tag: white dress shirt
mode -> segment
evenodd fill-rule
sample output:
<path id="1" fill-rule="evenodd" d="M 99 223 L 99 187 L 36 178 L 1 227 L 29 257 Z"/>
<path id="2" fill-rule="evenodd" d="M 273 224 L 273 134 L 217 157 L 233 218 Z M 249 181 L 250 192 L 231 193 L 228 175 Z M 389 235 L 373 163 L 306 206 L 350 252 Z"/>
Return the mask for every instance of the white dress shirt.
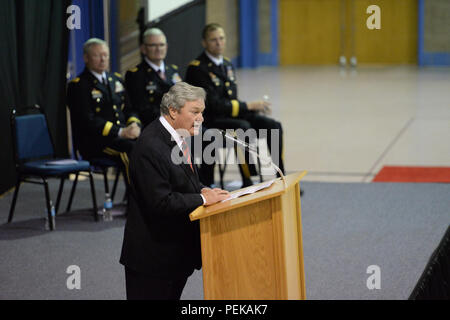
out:
<path id="1" fill-rule="evenodd" d="M 221 66 L 219 65 L 223 64 L 223 56 L 221 56 L 218 58 L 217 58 L 213 56 L 205 50 L 205 53 L 208 57 L 210 59 L 218 66 Z"/>
<path id="2" fill-rule="evenodd" d="M 182 144 L 184 140 L 177 132 L 169 123 L 164 117 L 165 116 L 160 116 L 159 120 L 166 130 L 169 132 L 173 139 L 177 144 L 181 151 L 182 149 L 183 151 Z M 203 204 L 207 203 L 205 197 L 201 194 L 200 194 L 203 200 Z"/>
<path id="3" fill-rule="evenodd" d="M 162 74 L 166 75 L 165 74 L 165 66 L 164 61 L 162 61 L 160 66 L 158 66 L 150 61 L 147 57 L 144 57 L 144 59 L 147 63 L 148 64 L 157 72 L 160 70 Z"/>
<path id="4" fill-rule="evenodd" d="M 101 74 L 98 73 L 92 70 L 88 70 L 100 81 L 98 82 L 103 83 L 105 82 L 101 79 L 105 79 L 106 81 L 106 72 L 104 72 Z"/>

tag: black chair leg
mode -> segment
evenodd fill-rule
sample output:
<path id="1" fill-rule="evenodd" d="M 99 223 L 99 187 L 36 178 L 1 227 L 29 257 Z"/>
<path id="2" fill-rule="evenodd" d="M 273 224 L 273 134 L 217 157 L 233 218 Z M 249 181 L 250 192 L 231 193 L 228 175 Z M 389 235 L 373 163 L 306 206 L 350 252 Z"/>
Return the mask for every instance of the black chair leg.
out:
<path id="1" fill-rule="evenodd" d="M 94 181 L 93 176 L 91 171 L 89 171 L 89 176 L 91 189 L 91 193 L 92 197 L 94 214 L 94 218 L 96 222 L 99 221 L 98 214 L 98 209 L 96 199 L 96 195 Z"/>
<path id="2" fill-rule="evenodd" d="M 259 174 L 259 178 L 261 184 L 263 181 L 262 170 L 261 165 L 261 161 L 259 157 L 259 144 L 257 140 L 256 142 L 256 150 L 258 155 L 257 158 L 258 168 Z"/>
<path id="3" fill-rule="evenodd" d="M 62 192 L 64 186 L 65 178 L 67 177 L 63 176 L 65 177 L 61 177 L 60 182 L 60 184 L 57 197 L 55 208 L 55 216 L 58 212 L 60 203 Z"/>
<path id="4" fill-rule="evenodd" d="M 66 212 L 69 212 L 71 208 L 72 202 L 78 180 L 79 173 L 77 171 L 75 178 L 73 182 L 71 191 L 68 204 L 66 210 Z"/>
<path id="5" fill-rule="evenodd" d="M 113 186 L 113 188 L 111 196 L 111 200 L 113 203 L 115 195 L 118 183 L 118 182 L 120 175 L 121 172 L 119 168 L 117 168 L 115 180 Z"/>
<path id="6" fill-rule="evenodd" d="M 108 193 L 109 193 L 109 185 L 107 175 L 107 168 L 103 168 L 104 183 L 105 189 L 105 194 Z"/>
<path id="7" fill-rule="evenodd" d="M 47 180 L 44 177 L 43 180 L 45 192 L 46 202 L 48 218 L 49 226 L 50 230 L 54 231 L 55 227 L 53 223 L 54 222 L 53 219 L 51 212 L 50 196 L 48 184 Z"/>
<path id="8" fill-rule="evenodd" d="M 8 219 L 8 223 L 10 223 L 12 220 L 15 208 L 17 198 L 21 183 L 21 178 L 22 177 L 18 176 L 15 189 L 13 198 L 10 210 Z"/>

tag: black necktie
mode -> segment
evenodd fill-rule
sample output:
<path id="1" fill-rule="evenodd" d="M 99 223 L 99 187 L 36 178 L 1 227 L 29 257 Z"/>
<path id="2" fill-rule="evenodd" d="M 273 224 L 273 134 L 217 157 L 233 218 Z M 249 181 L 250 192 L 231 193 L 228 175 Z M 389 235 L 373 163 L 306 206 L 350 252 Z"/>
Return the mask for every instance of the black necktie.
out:
<path id="1" fill-rule="evenodd" d="M 226 75 L 226 68 L 224 64 L 222 63 L 220 66 L 221 70 L 224 75 Z"/>
<path id="2" fill-rule="evenodd" d="M 158 72 L 158 74 L 162 80 L 166 80 L 166 79 L 165 75 L 161 69 L 159 69 Z"/>
<path id="3" fill-rule="evenodd" d="M 108 81 L 106 77 L 102 77 L 102 84 L 106 86 L 109 96 L 110 100 L 112 97 L 112 96 L 109 84 L 108 85 Z"/>

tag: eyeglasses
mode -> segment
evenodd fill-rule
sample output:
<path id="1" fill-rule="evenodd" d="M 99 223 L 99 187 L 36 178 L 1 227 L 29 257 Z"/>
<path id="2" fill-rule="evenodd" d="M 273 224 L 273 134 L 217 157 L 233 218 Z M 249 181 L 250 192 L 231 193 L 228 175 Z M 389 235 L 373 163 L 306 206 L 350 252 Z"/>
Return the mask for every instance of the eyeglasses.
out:
<path id="1" fill-rule="evenodd" d="M 164 43 L 152 44 L 144 43 L 144 47 L 145 46 L 149 48 L 155 48 L 157 47 L 162 48 L 166 46 L 166 44 Z"/>

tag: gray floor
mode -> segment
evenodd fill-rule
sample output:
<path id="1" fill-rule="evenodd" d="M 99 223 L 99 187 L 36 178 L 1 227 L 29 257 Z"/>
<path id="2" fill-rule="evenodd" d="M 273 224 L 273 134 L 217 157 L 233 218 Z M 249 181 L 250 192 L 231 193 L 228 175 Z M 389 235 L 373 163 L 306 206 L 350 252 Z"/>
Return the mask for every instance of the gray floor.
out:
<path id="1" fill-rule="evenodd" d="M 302 187 L 306 192 L 302 200 L 303 236 L 307 299 L 406 299 L 412 291 L 430 256 L 438 244 L 450 222 L 450 184 L 388 184 L 303 182 Z M 72 212 L 58 216 L 56 232 L 44 231 L 44 208 L 43 191 L 40 186 L 26 184 L 22 186 L 13 223 L 6 223 L 12 192 L 5 194 L 0 200 L 0 299 L 125 299 L 125 286 L 123 268 L 118 262 L 123 236 L 124 217 L 118 217 L 112 222 L 94 222 L 90 212 L 85 209 L 91 206 L 88 183 L 84 181 L 79 184 Z M 189 280 L 181 299 L 203 299 L 201 272 L 196 272 Z M 65 272 L 70 265 L 79 265 L 81 272 L 81 290 L 69 290 L 65 284 L 70 275 Z M 367 269 L 371 265 L 378 265 L 381 271 L 381 289 L 370 290 L 366 287 Z M 97 195 L 102 195 L 101 181 L 97 181 Z M 56 193 L 57 181 L 51 184 L 53 198 Z M 65 208 L 69 186 L 61 202 Z M 123 191 L 122 186 L 119 193 L 119 200 Z"/>

